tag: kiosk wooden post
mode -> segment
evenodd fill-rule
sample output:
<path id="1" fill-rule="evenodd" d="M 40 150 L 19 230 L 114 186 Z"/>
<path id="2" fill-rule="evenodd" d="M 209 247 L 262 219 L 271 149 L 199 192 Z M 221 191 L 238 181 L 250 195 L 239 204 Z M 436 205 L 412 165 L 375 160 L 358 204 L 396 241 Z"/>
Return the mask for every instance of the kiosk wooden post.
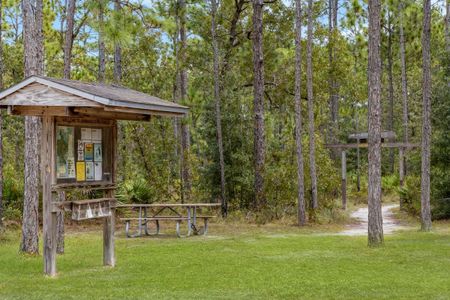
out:
<path id="1" fill-rule="evenodd" d="M 42 118 L 41 147 L 41 163 L 42 173 L 41 177 L 43 206 L 43 247 L 44 273 L 49 276 L 56 276 L 56 213 L 53 209 L 54 193 L 52 193 L 52 186 L 55 182 L 55 164 L 54 151 L 55 147 L 54 140 L 55 127 L 54 118 L 46 113 Z"/>
<path id="2" fill-rule="evenodd" d="M 111 207 L 111 216 L 104 218 L 103 231 L 103 265 L 108 266 L 115 267 L 115 254 L 114 249 L 115 245 L 114 243 L 115 221 L 115 207 Z M 112 130 L 112 181 L 114 185 L 116 183 L 117 151 L 117 123 L 115 120 Z M 114 198 L 114 190 L 107 190 L 105 193 L 106 198 Z"/>

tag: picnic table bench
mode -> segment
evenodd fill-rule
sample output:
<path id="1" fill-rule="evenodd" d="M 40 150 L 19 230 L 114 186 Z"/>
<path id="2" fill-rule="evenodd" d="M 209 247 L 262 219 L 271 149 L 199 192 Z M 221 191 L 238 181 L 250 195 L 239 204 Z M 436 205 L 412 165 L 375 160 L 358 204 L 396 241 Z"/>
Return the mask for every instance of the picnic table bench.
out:
<path id="1" fill-rule="evenodd" d="M 165 204 L 125 204 L 117 205 L 117 208 L 129 208 L 133 210 L 138 210 L 138 217 L 131 217 L 121 218 L 121 220 L 125 222 L 125 230 L 127 237 L 140 237 L 144 234 L 148 236 L 160 234 L 160 221 L 171 221 L 176 223 L 176 233 L 178 237 L 187 237 L 193 234 L 196 235 L 206 235 L 208 231 L 208 224 L 209 220 L 216 217 L 212 215 L 198 215 L 197 210 L 203 208 L 210 209 L 220 207 L 220 203 L 169 203 Z M 131 224 L 135 220 L 138 224 L 138 232 L 134 234 L 130 234 Z M 187 233 L 184 235 L 181 234 L 181 223 L 185 221 L 187 222 Z M 155 222 L 155 232 L 151 233 L 149 229 L 149 223 Z M 200 227 L 196 224 L 198 219 L 203 220 L 203 227 Z M 169 214 L 163 215 L 161 214 L 167 211 Z M 182 214 L 184 210 L 187 214 Z"/>

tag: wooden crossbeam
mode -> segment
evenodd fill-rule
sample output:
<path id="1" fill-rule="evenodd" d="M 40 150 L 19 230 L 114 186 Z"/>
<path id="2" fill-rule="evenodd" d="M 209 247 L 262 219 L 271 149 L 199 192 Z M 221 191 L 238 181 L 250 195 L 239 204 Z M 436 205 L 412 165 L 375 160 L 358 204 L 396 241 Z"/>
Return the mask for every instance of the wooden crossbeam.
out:
<path id="1" fill-rule="evenodd" d="M 325 144 L 325 147 L 328 148 L 349 149 L 355 148 L 368 148 L 368 144 L 366 143 L 361 143 L 359 144 L 355 143 L 352 143 L 348 144 Z M 408 149 L 412 148 L 416 148 L 420 147 L 420 145 L 416 143 L 399 143 L 401 142 L 395 143 L 383 143 L 380 145 L 384 148 L 404 148 Z"/>

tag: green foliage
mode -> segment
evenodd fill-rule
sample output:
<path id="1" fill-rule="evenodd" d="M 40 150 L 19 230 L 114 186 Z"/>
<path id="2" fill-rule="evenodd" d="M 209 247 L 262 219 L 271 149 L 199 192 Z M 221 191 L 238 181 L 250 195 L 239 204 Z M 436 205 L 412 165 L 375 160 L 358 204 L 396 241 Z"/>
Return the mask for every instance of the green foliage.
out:
<path id="1" fill-rule="evenodd" d="M 399 186 L 399 177 L 396 175 L 388 175 L 382 177 L 382 189 L 384 193 L 395 193 L 397 190 Z"/>
<path id="2" fill-rule="evenodd" d="M 420 177 L 416 176 L 407 176 L 403 187 L 398 188 L 398 194 L 402 203 L 402 208 L 413 215 L 417 216 L 420 215 L 421 207 L 420 200 L 421 202 L 420 196 L 421 198 L 420 188 L 421 184 L 420 181 Z"/>
<path id="3" fill-rule="evenodd" d="M 122 11 L 116 12 L 111 2 L 105 1 L 78 0 L 74 27 L 78 30 L 74 41 L 72 57 L 72 79 L 93 81 L 97 79 L 98 57 L 99 8 L 103 5 L 104 15 L 103 31 L 106 50 L 106 82 L 113 82 L 114 44 L 121 45 L 123 74 L 121 85 L 168 100 L 177 100 L 177 68 L 185 67 L 188 75 L 188 96 L 184 103 L 191 108 L 189 116 L 181 121 L 190 126 L 193 188 L 193 201 L 214 202 L 220 198 L 220 180 L 213 94 L 212 55 L 209 5 L 203 1 L 187 1 L 186 11 L 178 12 L 186 14 L 187 38 L 186 61 L 181 61 L 177 36 L 176 1 L 121 1 Z M 315 136 L 320 210 L 317 221 L 340 219 L 339 211 L 333 207 L 340 196 L 340 163 L 330 159 L 330 154 L 324 145 L 329 142 L 330 122 L 330 77 L 339 85 L 339 132 L 335 132 L 340 142 L 346 142 L 348 134 L 367 130 L 367 4 L 354 0 L 345 2 L 338 21 L 338 29 L 329 34 L 327 20 L 322 16 L 327 10 L 327 2 L 315 2 L 313 59 Z M 297 175 L 294 136 L 294 12 L 292 5 L 284 1 L 273 1 L 264 12 L 265 123 L 266 143 L 265 190 L 268 208 L 257 219 L 262 223 L 296 214 L 297 192 Z M 251 2 L 245 1 L 234 28 L 230 27 L 236 14 L 236 4 L 241 1 L 225 0 L 220 3 L 217 17 L 221 80 L 222 125 L 227 199 L 231 210 L 243 210 L 245 214 L 252 211 L 254 198 L 253 133 L 253 71 L 251 34 L 252 20 Z M 174 121 L 168 118 L 155 117 L 147 123 L 120 122 L 118 175 L 122 183 L 120 193 L 128 201 L 180 201 L 181 183 L 180 179 L 179 136 L 175 136 Z M 433 85 L 433 144 L 432 165 L 433 215 L 448 218 L 447 208 L 438 200 L 449 197 L 450 176 L 448 170 L 449 137 L 448 67 L 443 36 L 442 16 L 437 7 L 433 9 L 432 43 Z M 405 4 L 404 17 L 409 96 L 410 142 L 420 142 L 421 122 L 421 54 L 420 39 L 422 12 L 420 3 L 407 0 Z M 5 117 L 4 127 L 5 199 L 8 208 L 21 209 L 23 183 L 23 122 L 21 118 Z M 3 45 L 3 78 L 6 88 L 23 79 L 23 48 L 20 0 L 4 0 Z M 45 1 L 44 6 L 45 68 L 47 76 L 62 77 L 65 9 L 64 1 Z M 383 3 L 383 29 L 386 24 L 388 10 L 392 15 L 394 75 L 394 130 L 401 141 L 403 131 L 400 120 L 401 110 L 401 90 L 398 31 L 398 0 Z M 310 189 L 306 101 L 306 42 L 302 40 L 302 102 L 304 170 L 306 203 L 310 203 Z M 367 203 L 367 177 L 361 176 L 361 192 L 356 192 L 356 151 L 348 151 L 349 197 L 357 203 Z M 383 191 L 393 193 L 398 182 L 397 176 L 391 176 L 386 154 L 383 154 L 383 169 L 390 172 L 383 178 Z M 408 154 L 408 176 L 414 176 L 420 173 L 420 157 L 417 151 Z M 367 150 L 361 150 L 361 174 L 367 174 Z M 382 29 L 382 59 L 386 56 L 387 30 Z M 335 63 L 330 67 L 328 43 L 334 47 Z M 406 198 L 416 196 L 411 190 L 418 186 L 407 186 Z M 387 99 L 387 88 L 383 88 L 382 99 Z M 387 85 L 387 76 L 383 76 L 383 85 Z M 236 36 L 230 36 L 232 28 Z"/>
<path id="4" fill-rule="evenodd" d="M 123 182 L 119 187 L 118 193 L 116 195 L 119 200 L 127 203 L 131 203 L 150 204 L 154 202 L 156 197 L 154 189 L 148 183 L 145 179 L 141 178 L 136 179 L 130 179 Z"/>

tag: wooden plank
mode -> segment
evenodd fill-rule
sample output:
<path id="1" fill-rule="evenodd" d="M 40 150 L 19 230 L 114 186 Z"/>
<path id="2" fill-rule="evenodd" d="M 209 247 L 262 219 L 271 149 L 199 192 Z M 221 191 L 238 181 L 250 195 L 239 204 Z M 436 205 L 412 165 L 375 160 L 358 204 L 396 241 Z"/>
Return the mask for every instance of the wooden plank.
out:
<path id="1" fill-rule="evenodd" d="M 359 145 L 356 143 L 353 143 L 349 144 L 325 144 L 325 147 L 328 148 L 351 149 L 354 148 L 367 148 L 369 144 L 365 143 L 360 143 Z M 407 144 L 403 143 L 383 143 L 380 145 L 384 148 L 397 148 L 401 147 L 406 148 L 415 148 L 420 147 L 420 145 L 415 143 L 409 143 Z"/>
<path id="2" fill-rule="evenodd" d="M 54 118 L 51 116 L 44 116 L 42 120 L 41 149 L 41 179 L 43 203 L 43 249 L 44 269 L 44 273 L 50 276 L 56 276 L 56 213 L 52 211 L 53 206 L 52 203 L 57 199 L 52 199 L 52 196 L 57 194 L 51 192 L 51 186 L 55 176 L 54 150 L 55 142 L 55 127 Z"/>
<path id="3" fill-rule="evenodd" d="M 167 221 L 176 220 L 174 221 L 181 220 L 186 220 L 189 218 L 187 217 L 168 216 L 158 216 L 156 217 L 151 217 L 133 218 L 122 218 L 119 220 L 124 221 L 140 221 L 138 220 L 147 221 L 152 221 L 169 220 Z"/>
<path id="4" fill-rule="evenodd" d="M 141 113 L 140 114 L 134 113 L 117 112 L 111 111 L 105 111 L 104 109 L 82 108 L 73 108 L 72 111 L 75 116 L 88 116 L 108 119 L 119 120 L 150 121 L 150 115 Z"/>
<path id="5" fill-rule="evenodd" d="M 68 108 L 69 107 L 51 106 L 11 106 L 10 113 L 11 115 L 28 116 L 41 116 L 45 115 L 60 116 L 70 116 L 70 112 Z"/>
<path id="6" fill-rule="evenodd" d="M 73 204 L 78 204 L 76 205 L 83 204 L 88 204 L 102 202 L 106 202 L 108 201 L 113 202 L 118 201 L 114 198 L 100 198 L 98 199 L 92 199 L 80 200 L 72 201 Z"/>
<path id="7" fill-rule="evenodd" d="M 98 107 L 102 106 L 101 104 L 73 94 L 56 89 L 40 83 L 34 82 L 24 87 L 5 97 L 2 101 L 2 105 L 29 106 L 69 106 L 92 107 Z"/>
<path id="8" fill-rule="evenodd" d="M 134 108 L 120 107 L 105 106 L 104 109 L 105 111 L 112 112 L 132 114 L 151 115 L 155 115 L 173 117 L 180 117 L 185 115 L 185 113 L 167 112 L 163 111 L 149 110 L 138 109 Z"/>
<path id="9" fill-rule="evenodd" d="M 70 183 L 56 184 L 52 185 L 52 191 L 65 190 L 77 188 L 87 190 L 114 190 L 118 187 L 116 185 L 106 181 L 101 181 L 103 182 L 88 182 L 74 183 Z"/>
<path id="10" fill-rule="evenodd" d="M 84 116 L 86 117 L 56 117 L 56 119 L 57 125 L 64 126 L 76 126 L 97 127 L 95 128 L 102 127 L 109 127 L 113 126 L 114 122 L 113 120 L 109 119 L 104 119 L 96 117 L 90 117 Z"/>
<path id="11" fill-rule="evenodd" d="M 180 207 L 184 208 L 201 207 L 219 207 L 222 205 L 219 203 L 172 203 L 168 203 L 166 204 L 122 204 L 115 206 L 118 208 L 136 208 L 143 207 L 141 208 L 148 207 L 156 208 L 171 207 Z"/>

